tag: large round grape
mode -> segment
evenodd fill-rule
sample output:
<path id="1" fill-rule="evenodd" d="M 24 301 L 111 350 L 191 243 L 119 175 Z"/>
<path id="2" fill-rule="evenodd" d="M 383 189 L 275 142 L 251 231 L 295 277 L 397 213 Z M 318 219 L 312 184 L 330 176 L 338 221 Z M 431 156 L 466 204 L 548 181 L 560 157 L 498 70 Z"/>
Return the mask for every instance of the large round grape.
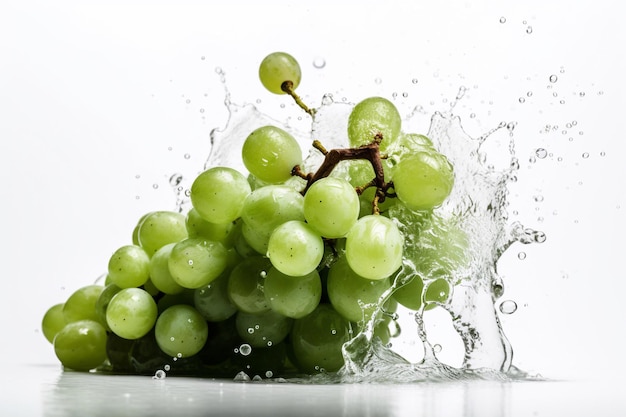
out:
<path id="1" fill-rule="evenodd" d="M 251 193 L 251 188 L 245 176 L 239 172 L 229 167 L 213 167 L 201 173 L 192 183 L 190 195 L 191 201 L 193 206 L 201 217 L 210 222 L 221 224 L 235 221 L 240 216 L 244 200 Z"/>
<path id="2" fill-rule="evenodd" d="M 148 333 L 154 325 L 157 317 L 157 305 L 151 295 L 144 290 L 139 288 L 127 288 L 121 290 L 111 298 L 106 310 L 106 320 L 109 327 L 115 334 L 126 339 L 137 339 Z"/>
<path id="3" fill-rule="evenodd" d="M 60 303 L 54 305 L 47 310 L 43 317 L 41 325 L 42 331 L 47 340 L 51 343 L 53 343 L 54 338 L 59 331 L 67 324 L 63 311 L 64 304 Z"/>
<path id="4" fill-rule="evenodd" d="M 294 277 L 283 274 L 275 268 L 271 268 L 267 274 L 264 285 L 264 292 L 271 309 L 285 316 L 293 318 L 300 318 L 309 314 L 316 308 L 320 301 L 322 292 L 322 285 L 319 273 L 315 270 L 304 276 L 298 277 Z"/>
<path id="5" fill-rule="evenodd" d="M 169 211 L 157 211 L 146 215 L 138 226 L 137 235 L 137 240 L 139 244 L 146 252 L 150 257 L 159 249 L 166 244 L 180 241 L 188 236 L 185 224 L 185 216 L 180 213 Z"/>
<path id="6" fill-rule="evenodd" d="M 300 221 L 293 220 L 282 224 L 275 229 L 270 238 L 268 245 L 268 256 L 273 266 L 284 274 L 292 276 L 303 276 L 308 274 L 317 268 L 324 254 L 324 244 L 321 236 L 308 224 Z"/>
<path id="7" fill-rule="evenodd" d="M 56 356 L 65 367 L 78 371 L 88 371 L 98 367 L 103 364 L 107 357 L 106 350 L 106 344 L 107 336 L 106 331 L 100 323 L 92 320 L 80 320 L 68 324 L 61 330 L 56 335 L 54 339 L 54 348 Z"/>
<path id="8" fill-rule="evenodd" d="M 149 273 L 150 257 L 142 247 L 135 245 L 126 245 L 117 249 L 112 255 L 109 260 L 108 267 L 108 276 L 112 282 L 122 288 L 138 287 L 146 283 L 150 277 Z"/>
<path id="9" fill-rule="evenodd" d="M 188 238 L 176 244 L 172 249 L 168 260 L 168 264 L 171 275 L 175 282 L 183 287 L 193 289 L 199 288 L 209 283 L 215 279 L 225 270 L 228 265 L 228 253 L 221 243 L 207 240 L 200 238 Z"/>
<path id="10" fill-rule="evenodd" d="M 294 356 L 301 371 L 309 373 L 316 373 L 324 371 L 331 372 L 339 370 L 344 363 L 341 348 L 351 337 L 350 322 L 336 312 L 330 304 L 321 304 L 310 314 L 294 321 L 291 338 Z"/>
<path id="11" fill-rule="evenodd" d="M 348 137 L 351 146 L 356 147 L 368 144 L 372 142 L 378 133 L 382 133 L 382 141 L 380 146 L 381 151 L 384 151 L 389 145 L 395 141 L 401 130 L 401 117 L 395 105 L 385 98 L 379 97 L 370 97 L 360 102 L 355 106 L 350 115 L 348 121 Z"/>
<path id="12" fill-rule="evenodd" d="M 344 256 L 332 265 L 329 271 L 327 281 L 327 289 L 329 298 L 335 310 L 348 320 L 355 322 L 364 322 L 370 319 L 377 307 L 379 299 L 384 292 L 392 285 L 388 280 L 373 280 L 364 278 L 355 273 L 350 267 Z"/>
<path id="13" fill-rule="evenodd" d="M 199 352 L 207 341 L 208 335 L 208 324 L 199 312 L 194 308 L 188 305 L 173 305 L 167 309 L 158 317 L 155 327 L 155 338 L 160 349 L 168 355 L 172 357 L 185 357 L 192 356 Z"/>
<path id="14" fill-rule="evenodd" d="M 388 277 L 402 265 L 403 247 L 404 239 L 396 224 L 390 219 L 380 215 L 369 215 L 360 218 L 350 231 L 346 237 L 346 256 L 348 263 L 354 272 L 365 278 L 372 279 L 383 279 Z"/>
<path id="15" fill-rule="evenodd" d="M 294 166 L 301 164 L 302 160 L 302 151 L 296 139 L 289 133 L 275 126 L 268 125 L 259 128 L 250 133 L 243 144 L 242 151 L 242 157 L 245 167 L 249 170 L 252 175 L 265 182 L 270 183 L 281 183 L 289 179 Z"/>
<path id="16" fill-rule="evenodd" d="M 315 182 L 307 191 L 304 197 L 304 215 L 308 224 L 312 226 L 321 236 L 328 238 L 337 238 L 345 236 L 358 219 L 360 208 L 359 197 L 354 188 L 349 182 L 343 179 L 334 177 L 326 177 Z"/>
<path id="17" fill-rule="evenodd" d="M 287 81 L 291 81 L 293 91 L 297 88 L 301 80 L 301 69 L 296 59 L 287 53 L 281 52 L 274 52 L 265 57 L 261 63 L 259 69 L 259 76 L 260 80 L 266 89 L 275 94 L 283 94 L 287 93 L 282 88 L 282 84 Z"/>
<path id="18" fill-rule="evenodd" d="M 452 167 L 445 156 L 435 152 L 417 152 L 400 160 L 392 172 L 392 179 L 397 196 L 407 207 L 413 210 L 429 210 L 442 204 L 451 192 L 454 184 L 454 175 Z"/>
<path id="19" fill-rule="evenodd" d="M 264 278 L 272 266 L 270 260 L 261 256 L 254 256 L 246 259 L 233 268 L 229 278 L 227 287 L 229 297 L 239 310 L 252 314 L 264 312 L 270 309 L 269 304 L 265 297 L 264 290 Z"/>
<path id="20" fill-rule="evenodd" d="M 63 312 L 66 321 L 69 323 L 76 321 L 88 319 L 99 322 L 102 320 L 97 314 L 96 305 L 97 301 L 105 287 L 94 284 L 82 287 L 73 292 L 64 303 Z"/>

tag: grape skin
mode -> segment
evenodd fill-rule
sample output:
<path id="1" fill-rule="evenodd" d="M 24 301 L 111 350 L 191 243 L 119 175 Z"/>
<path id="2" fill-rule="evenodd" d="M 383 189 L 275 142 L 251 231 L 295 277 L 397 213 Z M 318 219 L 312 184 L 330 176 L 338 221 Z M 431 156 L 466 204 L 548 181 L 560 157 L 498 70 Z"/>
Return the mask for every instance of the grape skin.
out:
<path id="1" fill-rule="evenodd" d="M 282 87 L 283 83 L 287 81 L 291 81 L 293 91 L 299 86 L 301 79 L 301 69 L 295 58 L 288 54 L 283 52 L 274 52 L 265 57 L 261 63 L 259 69 L 259 78 L 264 87 L 274 94 L 286 94 Z"/>

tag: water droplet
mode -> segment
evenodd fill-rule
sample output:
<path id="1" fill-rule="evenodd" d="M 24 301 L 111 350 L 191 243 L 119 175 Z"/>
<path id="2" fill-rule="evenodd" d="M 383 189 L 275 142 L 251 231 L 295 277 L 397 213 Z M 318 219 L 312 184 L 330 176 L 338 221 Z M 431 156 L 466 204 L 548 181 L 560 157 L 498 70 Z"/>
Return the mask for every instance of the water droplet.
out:
<path id="1" fill-rule="evenodd" d="M 534 234 L 534 239 L 537 243 L 541 243 L 545 242 L 547 238 L 545 234 L 546 233 L 544 233 L 540 231 L 536 231 Z M 543 221 L 543 218 L 540 217 L 539 219 L 542 219 L 539 221 Z"/>
<path id="2" fill-rule="evenodd" d="M 442 346 L 440 344 L 437 344 L 433 345 L 433 352 L 436 353 L 440 353 L 442 350 Z"/>
<path id="3" fill-rule="evenodd" d="M 234 378 L 233 381 L 238 382 L 247 382 L 251 381 L 251 380 L 248 374 L 247 375 L 244 371 L 240 371 Z"/>
<path id="4" fill-rule="evenodd" d="M 156 371 L 154 376 L 151 378 L 157 380 L 161 380 L 166 378 L 166 372 L 160 369 Z"/>
<path id="5" fill-rule="evenodd" d="M 184 154 L 184 159 L 190 159 L 191 155 L 189 153 L 185 153 L 187 154 Z"/>
<path id="6" fill-rule="evenodd" d="M 538 148 L 535 153 L 538 158 L 540 159 L 544 159 L 547 155 L 547 150 L 543 148 Z"/>
<path id="7" fill-rule="evenodd" d="M 247 330 L 249 334 L 253 334 L 255 330 L 255 329 L 251 327 L 247 329 Z"/>
<path id="8" fill-rule="evenodd" d="M 527 34 L 532 34 L 533 30 L 532 26 L 528 25 L 530 26 L 527 26 L 526 31 Z"/>
<path id="9" fill-rule="evenodd" d="M 506 21 L 506 17 L 502 16 L 501 18 L 500 16 L 499 22 L 503 24 L 506 23 L 507 19 Z"/>
<path id="10" fill-rule="evenodd" d="M 239 352 L 244 356 L 248 356 L 252 352 L 252 348 L 251 347 L 249 344 L 242 344 L 239 349 Z"/>
<path id="11" fill-rule="evenodd" d="M 326 63 L 325 59 L 321 57 L 316 57 L 313 62 L 313 66 L 318 69 L 321 69 L 325 67 Z"/>
<path id="12" fill-rule="evenodd" d="M 515 128 L 517 124 L 517 122 L 509 122 L 506 126 L 506 127 L 509 132 L 512 132 Z"/>
<path id="13" fill-rule="evenodd" d="M 607 154 L 603 151 L 601 151 L 600 154 L 600 156 L 604 156 Z"/>
<path id="14" fill-rule="evenodd" d="M 517 305 L 515 301 L 511 300 L 506 300 L 501 303 L 499 307 L 500 311 L 504 314 L 510 314 L 514 313 L 517 309 Z"/>
<path id="15" fill-rule="evenodd" d="M 418 79 L 417 78 L 413 78 L 412 81 L 413 84 L 417 84 L 418 83 Z"/>
<path id="16" fill-rule="evenodd" d="M 552 83 L 556 83 L 558 79 L 558 76 L 556 74 L 552 74 L 551 76 L 550 74 L 549 81 Z"/>
<path id="17" fill-rule="evenodd" d="M 588 152 L 584 152 L 582 155 L 583 158 L 585 159 L 589 158 L 589 154 Z"/>
<path id="18" fill-rule="evenodd" d="M 476 114 L 475 113 L 471 113 L 470 116 L 470 118 L 475 118 L 476 116 Z"/>
<path id="19" fill-rule="evenodd" d="M 535 202 L 542 202 L 544 199 L 545 198 L 541 195 L 536 195 L 533 197 Z"/>
<path id="20" fill-rule="evenodd" d="M 193 266 L 194 262 L 191 258 L 190 260 L 189 258 L 188 263 L 190 266 Z"/>
<path id="21" fill-rule="evenodd" d="M 273 376 L 273 372 L 270 370 L 266 371 L 265 374 L 266 378 L 272 378 Z"/>
<path id="22" fill-rule="evenodd" d="M 519 100 L 520 103 L 524 103 L 525 102 L 525 98 L 524 97 L 520 97 Z"/>
<path id="23" fill-rule="evenodd" d="M 584 97 L 586 93 L 581 91 L 579 94 L 580 97 Z"/>
<path id="24" fill-rule="evenodd" d="M 204 113 L 205 112 L 204 108 L 200 108 L 199 112 L 200 110 L 200 113 Z"/>
<path id="25" fill-rule="evenodd" d="M 527 255 L 526 254 L 525 252 L 519 252 L 518 255 L 518 259 L 523 260 L 525 259 Z"/>
<path id="26" fill-rule="evenodd" d="M 408 97 L 408 93 L 407 92 L 403 92 L 402 94 L 403 98 L 407 98 Z"/>
<path id="27" fill-rule="evenodd" d="M 328 93 L 322 97 L 322 104 L 324 105 L 328 105 L 332 104 L 334 100 L 332 94 Z"/>
<path id="28" fill-rule="evenodd" d="M 526 93 L 527 97 L 532 97 L 533 93 L 532 91 L 529 91 Z"/>
<path id="29" fill-rule="evenodd" d="M 158 189 L 159 187 L 159 185 L 155 183 L 152 185 L 153 190 L 154 189 Z"/>
<path id="30" fill-rule="evenodd" d="M 169 364 L 165 364 L 167 365 L 164 365 L 164 369 L 165 371 L 169 371 L 171 368 Z"/>
<path id="31" fill-rule="evenodd" d="M 176 187 L 177 186 L 181 183 L 183 179 L 183 175 L 178 173 L 175 173 L 170 177 L 169 182 L 172 187 Z"/>
<path id="32" fill-rule="evenodd" d="M 377 78 L 376 77 L 374 81 L 375 83 L 376 84 L 380 84 L 382 83 L 382 79 L 378 77 Z"/>
<path id="33" fill-rule="evenodd" d="M 252 381 L 253 381 L 257 382 L 262 381 L 262 377 L 261 377 L 258 375 L 254 375 L 253 379 L 252 377 Z"/>

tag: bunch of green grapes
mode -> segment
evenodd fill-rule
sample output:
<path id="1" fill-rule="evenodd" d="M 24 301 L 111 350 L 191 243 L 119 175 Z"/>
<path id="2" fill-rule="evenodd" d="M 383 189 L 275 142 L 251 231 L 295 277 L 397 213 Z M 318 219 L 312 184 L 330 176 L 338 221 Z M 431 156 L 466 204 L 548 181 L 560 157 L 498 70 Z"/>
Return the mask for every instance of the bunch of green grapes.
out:
<path id="1" fill-rule="evenodd" d="M 296 138 L 277 126 L 263 126 L 249 133 L 241 152 L 248 176 L 229 167 L 211 167 L 197 176 L 190 189 L 191 208 L 185 214 L 169 211 L 156 211 L 143 215 L 132 232 L 132 241 L 111 253 L 105 284 L 81 287 L 63 303 L 51 307 L 43 318 L 42 329 L 63 366 L 76 370 L 111 369 L 116 372 L 151 373 L 166 366 L 173 372 L 234 376 L 239 371 L 273 375 L 291 372 L 335 372 L 343 365 L 342 346 L 383 309 L 393 311 L 396 301 L 417 311 L 446 303 L 452 288 L 445 270 L 435 277 L 415 276 L 387 300 L 380 299 L 394 284 L 394 275 L 408 259 L 413 265 L 443 254 L 423 252 L 419 254 L 406 244 L 407 221 L 411 220 L 411 235 L 419 235 L 425 222 L 413 222 L 409 217 L 427 218 L 446 199 L 454 184 L 453 168 L 424 135 L 402 133 L 400 115 L 391 101 L 374 96 L 357 104 L 348 119 L 348 148 L 329 152 L 318 146 L 327 157 L 317 173 L 302 173 L 303 153 Z M 258 71 L 262 84 L 275 94 L 289 94 L 306 110 L 312 114 L 295 93 L 302 76 L 297 60 L 285 53 L 273 53 L 264 59 Z M 378 320 L 375 335 L 389 343 L 386 320 Z M 343 174 L 332 171 L 339 161 L 349 161 L 349 167 Z M 442 243 L 441 252 L 452 251 Z M 462 243 L 453 248 L 463 253 Z"/>

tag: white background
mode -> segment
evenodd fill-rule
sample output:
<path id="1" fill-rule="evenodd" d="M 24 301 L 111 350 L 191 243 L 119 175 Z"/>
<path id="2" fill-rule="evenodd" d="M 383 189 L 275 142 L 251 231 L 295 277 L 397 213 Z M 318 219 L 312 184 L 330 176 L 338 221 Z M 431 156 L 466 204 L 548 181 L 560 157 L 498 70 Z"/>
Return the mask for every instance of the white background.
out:
<path id="1" fill-rule="evenodd" d="M 8 0 L 0 12 L 0 166 L 3 189 L 0 219 L 3 294 L 0 310 L 2 333 L 0 352 L 7 363 L 56 363 L 52 348 L 38 329 L 43 312 L 104 272 L 111 252 L 128 242 L 137 219 L 147 211 L 174 208 L 175 197 L 167 182 L 170 175 L 180 171 L 188 180 L 201 170 L 208 153 L 210 129 L 225 126 L 224 89 L 214 68 L 222 67 L 234 103 L 255 102 L 274 118 L 296 122 L 301 113 L 289 101 L 270 96 L 257 81 L 258 62 L 268 53 L 283 49 L 298 58 L 304 70 L 300 91 L 307 102 L 317 105 L 325 92 L 354 102 L 372 94 L 394 97 L 404 115 L 417 105 L 425 112 L 418 118 L 425 132 L 431 112 L 448 109 L 461 85 L 469 89 L 455 110 L 469 134 L 477 137 L 504 121 L 517 123 L 515 135 L 521 166 L 519 182 L 511 187 L 511 219 L 546 232 L 548 239 L 543 245 L 513 246 L 499 266 L 507 287 L 504 299 L 514 299 L 520 308 L 502 320 L 520 366 L 550 377 L 604 376 L 623 371 L 622 335 L 625 315 L 623 310 L 625 209 L 623 124 L 625 59 L 622 49 L 625 38 L 619 1 L 433 1 L 288 2 L 164 2 L 61 2 Z M 551 155 L 532 164 L 529 157 L 541 146 Z M 326 62 L 321 70 L 312 64 L 321 58 Z M 551 74 L 559 76 L 556 84 L 548 81 Z M 522 262 L 517 256 L 522 250 L 528 255 Z"/>

